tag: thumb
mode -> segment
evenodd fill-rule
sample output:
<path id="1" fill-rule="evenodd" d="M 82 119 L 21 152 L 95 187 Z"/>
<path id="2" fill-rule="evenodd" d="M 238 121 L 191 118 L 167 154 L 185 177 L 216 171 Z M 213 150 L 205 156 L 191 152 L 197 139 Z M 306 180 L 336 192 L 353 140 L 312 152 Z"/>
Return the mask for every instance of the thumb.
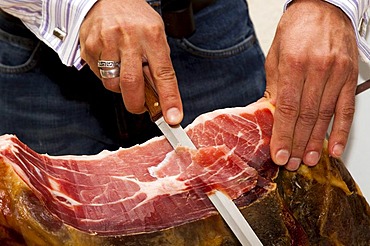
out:
<path id="1" fill-rule="evenodd" d="M 265 64 L 266 78 L 266 88 L 264 93 L 264 97 L 268 99 L 274 105 L 276 105 L 277 91 L 277 83 L 279 75 L 278 70 L 278 61 L 277 56 L 275 51 L 271 48 L 266 58 Z"/>

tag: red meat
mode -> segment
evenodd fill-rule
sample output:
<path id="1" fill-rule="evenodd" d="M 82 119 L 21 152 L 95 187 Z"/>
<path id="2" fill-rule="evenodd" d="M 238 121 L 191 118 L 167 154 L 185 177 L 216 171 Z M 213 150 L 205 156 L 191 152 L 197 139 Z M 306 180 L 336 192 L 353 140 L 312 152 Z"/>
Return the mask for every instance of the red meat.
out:
<path id="1" fill-rule="evenodd" d="M 131 234 L 156 231 L 208 217 L 217 213 L 205 194 L 218 188 L 234 200 L 251 190 L 263 179 L 268 177 L 268 172 L 263 173 L 265 163 L 270 159 L 269 144 L 273 119 L 273 108 L 269 102 L 261 101 L 247 107 L 224 109 L 204 114 L 185 129 L 199 150 L 192 150 L 182 147 L 173 150 L 164 137 L 154 138 L 140 145 L 112 152 L 104 151 L 97 155 L 87 156 L 50 156 L 34 152 L 14 136 L 6 135 L 0 137 L 0 157 L 3 161 L 11 164 L 13 168 L 22 179 L 45 204 L 49 211 L 66 223 L 80 230 L 105 235 Z"/>

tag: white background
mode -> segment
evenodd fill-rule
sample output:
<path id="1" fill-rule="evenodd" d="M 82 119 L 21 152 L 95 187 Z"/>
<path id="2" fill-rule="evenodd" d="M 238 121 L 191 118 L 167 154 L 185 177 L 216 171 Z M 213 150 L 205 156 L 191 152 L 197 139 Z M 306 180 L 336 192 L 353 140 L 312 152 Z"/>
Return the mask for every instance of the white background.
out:
<path id="1" fill-rule="evenodd" d="M 370 202 L 370 89 L 356 97 L 356 113 L 348 145 L 343 157 L 343 160 L 349 170 L 361 189 L 368 202 Z M 276 28 L 278 22 L 282 13 L 285 0 L 247 0 L 250 10 L 250 14 L 255 26 L 258 38 L 261 44 L 263 50 L 266 54 L 271 44 Z M 370 78 L 370 65 L 360 62 L 360 70 L 359 83 Z"/>

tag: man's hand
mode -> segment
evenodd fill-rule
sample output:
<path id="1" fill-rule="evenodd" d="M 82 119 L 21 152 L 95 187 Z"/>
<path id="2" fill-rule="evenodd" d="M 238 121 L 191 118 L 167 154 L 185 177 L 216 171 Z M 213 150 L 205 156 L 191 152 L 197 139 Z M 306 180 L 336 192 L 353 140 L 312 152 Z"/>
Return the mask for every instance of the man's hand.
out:
<path id="1" fill-rule="evenodd" d="M 295 0 L 288 8 L 280 20 L 274 40 L 266 59 L 266 65 L 267 85 L 266 94 L 276 106 L 271 144 L 271 155 L 275 163 L 279 165 L 286 165 L 287 170 L 296 170 L 302 161 L 307 165 L 312 166 L 318 163 L 328 127 L 333 115 L 334 115 L 332 130 L 329 139 L 329 154 L 335 157 L 340 157 L 346 145 L 354 113 L 354 101 L 358 72 L 358 53 L 354 29 L 349 19 L 339 8 L 320 0 Z"/>
<path id="2" fill-rule="evenodd" d="M 170 57 L 170 52 L 165 33 L 163 21 L 158 13 L 147 4 L 145 0 L 100 0 L 92 7 L 81 26 L 80 33 L 81 56 L 88 64 L 93 72 L 100 78 L 100 73 L 97 64 L 98 60 L 107 60 L 120 62 L 120 76 L 116 78 L 102 79 L 103 85 L 109 90 L 122 94 L 127 110 L 133 113 L 141 113 L 145 111 L 144 104 L 145 100 L 143 72 L 143 63 L 148 63 L 148 76 L 152 78 L 155 87 L 156 87 L 165 119 L 170 124 L 178 124 L 182 120 L 183 114 L 181 101 L 175 74 Z"/>

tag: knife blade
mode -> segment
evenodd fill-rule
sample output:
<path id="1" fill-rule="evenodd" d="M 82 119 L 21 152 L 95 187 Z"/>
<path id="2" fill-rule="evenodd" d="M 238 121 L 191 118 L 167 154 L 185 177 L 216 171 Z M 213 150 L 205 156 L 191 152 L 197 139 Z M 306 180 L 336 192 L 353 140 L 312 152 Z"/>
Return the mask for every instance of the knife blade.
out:
<path id="1" fill-rule="evenodd" d="M 220 191 L 217 190 L 212 193 L 207 195 L 210 200 L 236 237 L 243 246 L 254 246 L 263 245 L 259 239 L 238 208 L 232 200 L 226 195 Z M 159 102 L 159 97 L 151 82 L 144 72 L 145 88 L 145 93 L 146 107 L 149 113 L 151 120 L 157 125 L 174 149 L 180 145 L 192 149 L 196 149 L 196 147 L 188 136 L 183 128 L 179 125 L 171 126 L 164 119 Z"/>

